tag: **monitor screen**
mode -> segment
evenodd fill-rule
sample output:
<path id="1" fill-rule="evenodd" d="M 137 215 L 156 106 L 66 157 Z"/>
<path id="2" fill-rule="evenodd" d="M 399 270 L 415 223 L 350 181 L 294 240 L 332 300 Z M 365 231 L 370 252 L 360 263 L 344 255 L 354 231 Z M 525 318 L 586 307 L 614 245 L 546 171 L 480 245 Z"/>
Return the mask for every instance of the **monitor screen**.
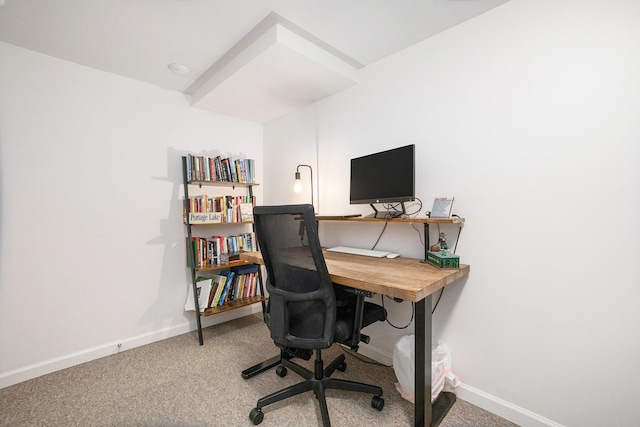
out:
<path id="1" fill-rule="evenodd" d="M 415 200 L 415 144 L 405 146 L 351 159 L 350 192 L 350 204 L 366 204 L 403 202 Z"/>

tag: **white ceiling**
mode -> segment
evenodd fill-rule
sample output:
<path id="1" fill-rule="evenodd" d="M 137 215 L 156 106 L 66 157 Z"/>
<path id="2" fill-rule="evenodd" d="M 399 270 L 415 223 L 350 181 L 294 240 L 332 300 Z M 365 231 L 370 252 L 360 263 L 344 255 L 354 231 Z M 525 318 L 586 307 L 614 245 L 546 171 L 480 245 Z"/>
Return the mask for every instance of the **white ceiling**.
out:
<path id="1" fill-rule="evenodd" d="M 90 67 L 186 93 L 200 100 L 200 107 L 260 122 L 264 122 L 357 82 L 357 70 L 504 3 L 509 0 L 33 0 L 0 0 L 0 40 L 28 49 Z M 248 49 L 247 40 L 260 29 L 260 35 L 271 31 L 270 47 L 254 53 L 224 72 L 219 71 Z M 190 70 L 186 75 L 176 75 L 167 68 L 170 63 L 182 64 Z M 259 64 L 284 63 L 294 57 L 286 67 L 266 69 Z M 321 62 L 313 71 L 309 65 L 331 55 L 329 62 Z M 247 105 L 253 105 L 251 116 L 247 117 Z M 268 58 L 263 53 L 268 50 L 277 54 Z M 298 95 L 291 97 L 292 87 Z M 294 54 L 283 57 L 285 51 Z M 294 72 L 298 69 L 304 78 Z"/>

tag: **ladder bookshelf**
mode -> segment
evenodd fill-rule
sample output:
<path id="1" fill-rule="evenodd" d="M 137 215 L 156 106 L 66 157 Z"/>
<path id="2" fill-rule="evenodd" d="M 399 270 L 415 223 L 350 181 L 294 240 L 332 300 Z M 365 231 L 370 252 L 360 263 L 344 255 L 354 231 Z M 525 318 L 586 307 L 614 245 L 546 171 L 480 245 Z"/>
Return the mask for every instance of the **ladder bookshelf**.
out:
<path id="1" fill-rule="evenodd" d="M 204 163 L 201 156 L 182 156 L 182 162 L 184 193 L 184 222 L 186 231 L 187 263 L 190 272 L 195 314 L 200 345 L 204 344 L 201 318 L 226 312 L 258 303 L 262 304 L 264 311 L 267 298 L 264 292 L 261 268 L 258 267 L 256 280 L 248 295 L 238 295 L 234 298 L 201 310 L 197 281 L 200 275 L 214 274 L 252 264 L 239 258 L 239 253 L 244 248 L 251 251 L 257 250 L 252 217 L 248 216 L 246 210 L 242 216 L 241 206 L 221 207 L 222 211 L 216 211 L 215 201 L 221 202 L 221 197 L 226 201 L 243 200 L 246 209 L 250 212 L 251 208 L 245 205 L 254 203 L 253 187 L 259 185 L 253 181 L 252 175 L 229 174 L 226 179 L 237 179 L 243 181 L 225 181 L 224 175 L 213 172 L 213 161 Z M 252 231 L 244 234 L 247 238 L 242 240 L 235 246 L 233 238 L 228 245 L 228 236 L 221 231 L 221 237 L 226 239 L 218 245 L 210 243 L 211 253 L 205 248 L 203 252 L 207 254 L 206 258 L 194 248 L 193 241 L 200 242 L 200 236 L 213 227 L 220 229 L 230 226 L 250 226 Z M 205 194 L 190 198 L 189 187 L 208 187 L 219 195 L 210 198 Z M 246 189 L 246 196 L 219 196 L 221 189 L 234 191 L 238 189 Z M 210 206 L 201 206 L 203 200 L 214 201 Z M 198 163 L 209 171 L 198 170 Z M 227 286 L 234 286 L 231 281 Z M 215 252 L 215 256 L 208 256 Z"/>

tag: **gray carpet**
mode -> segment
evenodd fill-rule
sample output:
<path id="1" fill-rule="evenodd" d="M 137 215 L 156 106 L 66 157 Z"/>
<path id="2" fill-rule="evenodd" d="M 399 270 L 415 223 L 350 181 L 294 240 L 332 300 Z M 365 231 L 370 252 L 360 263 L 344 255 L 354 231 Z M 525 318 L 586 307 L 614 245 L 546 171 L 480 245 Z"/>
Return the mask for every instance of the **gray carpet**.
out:
<path id="1" fill-rule="evenodd" d="M 291 372 L 284 378 L 279 378 L 272 369 L 248 380 L 241 379 L 240 371 L 278 353 L 260 316 L 254 315 L 204 329 L 205 346 L 199 346 L 195 333 L 189 333 L 53 373 L 0 390 L 0 426 L 162 426 L 169 427 L 224 426 L 253 426 L 247 417 L 258 398 L 301 380 L 297 374 Z M 333 427 L 361 425 L 378 426 L 410 426 L 413 421 L 413 405 L 401 398 L 394 387 L 395 375 L 393 369 L 375 364 L 368 364 L 347 354 L 347 370 L 343 373 L 338 371 L 332 376 L 380 385 L 384 390 L 385 408 L 380 412 L 370 407 L 371 397 L 363 394 L 329 390 L 326 397 Z M 317 427 L 322 424 L 316 399 L 309 392 L 265 408 L 263 426 Z M 506 420 L 458 399 L 443 422 L 441 427 L 474 426 L 515 426 Z M 337 345 L 322 353 L 327 363 L 343 351 Z M 305 363 L 312 369 L 311 361 Z"/>

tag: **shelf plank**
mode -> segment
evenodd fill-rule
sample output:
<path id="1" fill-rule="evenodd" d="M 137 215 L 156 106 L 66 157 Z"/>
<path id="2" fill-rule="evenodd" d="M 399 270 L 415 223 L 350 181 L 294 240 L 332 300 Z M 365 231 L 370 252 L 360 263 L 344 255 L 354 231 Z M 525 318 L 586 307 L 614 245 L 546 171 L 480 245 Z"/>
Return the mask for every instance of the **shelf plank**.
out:
<path id="1" fill-rule="evenodd" d="M 255 222 L 251 221 L 240 221 L 236 222 L 203 222 L 191 223 L 188 225 L 195 226 L 224 226 L 237 225 L 252 224 Z M 183 225 L 187 225 L 185 221 Z"/>
<path id="2" fill-rule="evenodd" d="M 218 264 L 210 266 L 202 267 L 196 267 L 196 271 L 202 272 L 205 271 L 214 271 L 221 270 L 233 267 L 238 266 L 249 264 L 251 264 L 251 263 L 242 259 L 238 259 L 240 260 L 229 261 L 231 262 L 224 264 Z"/>
<path id="3" fill-rule="evenodd" d="M 259 183 L 232 182 L 224 181 L 207 181 L 193 180 L 186 183 L 192 185 L 219 186 L 236 187 L 244 187 L 259 186 Z"/>
<path id="4" fill-rule="evenodd" d="M 232 310 L 247 306 L 268 300 L 268 297 L 262 296 L 255 296 L 253 297 L 245 298 L 228 302 L 220 306 L 213 308 L 209 308 L 204 311 L 200 316 L 209 316 Z"/>

